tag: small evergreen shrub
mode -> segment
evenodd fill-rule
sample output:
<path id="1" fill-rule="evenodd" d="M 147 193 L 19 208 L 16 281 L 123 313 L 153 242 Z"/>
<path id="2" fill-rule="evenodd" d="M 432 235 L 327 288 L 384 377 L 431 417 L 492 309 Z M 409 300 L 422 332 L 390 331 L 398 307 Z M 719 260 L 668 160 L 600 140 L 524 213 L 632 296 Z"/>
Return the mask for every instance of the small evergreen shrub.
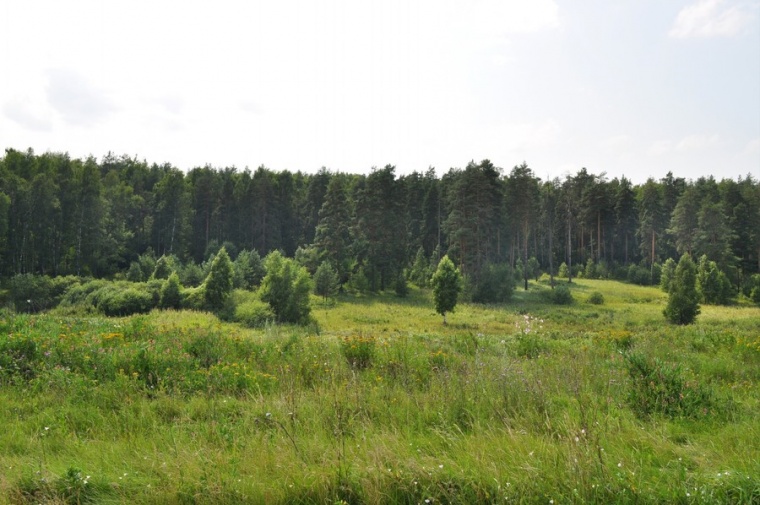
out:
<path id="1" fill-rule="evenodd" d="M 572 294 L 569 288 L 564 284 L 558 284 L 550 293 L 550 298 L 551 302 L 557 305 L 569 305 L 573 303 L 574 299 Z"/>
<path id="2" fill-rule="evenodd" d="M 153 297 L 149 292 L 135 288 L 131 288 L 123 289 L 115 288 L 108 291 L 107 295 L 101 299 L 98 306 L 106 316 L 125 316 L 133 314 L 149 312 L 154 306 Z"/>
<path id="3" fill-rule="evenodd" d="M 596 292 L 591 293 L 587 299 L 588 304 L 599 305 L 603 305 L 605 300 L 603 294 L 600 292 L 596 291 Z"/>
<path id="4" fill-rule="evenodd" d="M 172 272 L 168 279 L 164 282 L 161 288 L 159 306 L 163 309 L 179 309 L 181 306 L 181 290 L 182 288 L 180 283 L 178 274 L 176 272 Z"/>
<path id="5" fill-rule="evenodd" d="M 562 278 L 568 278 L 569 272 L 568 265 L 564 262 L 562 262 L 559 267 L 557 277 Z"/>
<path id="6" fill-rule="evenodd" d="M 198 311 L 203 311 L 205 308 L 205 290 L 204 286 L 199 286 L 197 287 L 190 287 L 181 290 L 181 308 Z"/>
<path id="7" fill-rule="evenodd" d="M 479 280 L 473 289 L 471 298 L 474 303 L 503 303 L 510 300 L 514 291 L 515 281 L 511 269 L 508 264 L 489 264 L 484 268 Z"/>
<path id="8" fill-rule="evenodd" d="M 258 328 L 263 327 L 267 324 L 275 320 L 275 315 L 269 304 L 259 300 L 255 300 L 243 303 L 236 307 L 235 311 L 234 320 L 243 325 L 250 328 Z"/>

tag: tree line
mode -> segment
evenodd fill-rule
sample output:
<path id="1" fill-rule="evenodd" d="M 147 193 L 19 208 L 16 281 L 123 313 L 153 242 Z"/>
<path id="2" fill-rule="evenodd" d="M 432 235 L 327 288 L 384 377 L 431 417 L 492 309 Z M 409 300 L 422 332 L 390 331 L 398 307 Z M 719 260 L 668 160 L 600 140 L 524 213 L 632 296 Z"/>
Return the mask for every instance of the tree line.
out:
<path id="1" fill-rule="evenodd" d="M 641 283 L 659 283 L 660 265 L 685 253 L 714 262 L 739 292 L 760 269 L 760 184 L 753 178 L 684 180 L 671 174 L 636 185 L 625 177 L 609 179 L 605 174 L 592 174 L 584 168 L 563 178 L 541 180 L 525 162 L 506 171 L 486 160 L 451 169 L 438 178 L 434 169 L 399 176 L 391 164 L 364 174 L 335 173 L 324 168 L 313 174 L 282 170 L 196 167 L 186 173 L 170 164 L 151 164 L 133 157 L 109 154 L 102 158 L 73 159 L 63 153 L 6 150 L 0 161 L 0 277 L 29 273 L 53 276 L 72 275 L 108 278 L 126 274 L 145 255 L 172 256 L 185 263 L 203 264 L 223 246 L 234 259 L 240 251 L 254 251 L 263 258 L 274 250 L 294 259 L 313 274 L 325 260 L 335 269 L 340 283 L 363 282 L 370 291 L 394 288 L 402 278 L 427 282 L 441 257 L 447 254 L 472 286 L 485 281 L 498 266 L 508 266 L 527 288 L 528 280 L 540 272 L 619 278 Z"/>

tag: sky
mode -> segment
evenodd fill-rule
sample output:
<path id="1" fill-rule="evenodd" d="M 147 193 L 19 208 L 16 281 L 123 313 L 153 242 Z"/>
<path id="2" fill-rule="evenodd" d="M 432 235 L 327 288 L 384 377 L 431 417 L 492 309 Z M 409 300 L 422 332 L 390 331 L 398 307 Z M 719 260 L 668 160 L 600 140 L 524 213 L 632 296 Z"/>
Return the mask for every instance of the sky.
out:
<path id="1" fill-rule="evenodd" d="M 524 161 L 544 180 L 576 173 L 580 168 L 612 178 L 625 176 L 637 184 L 672 172 L 676 177 L 760 178 L 760 0 L 390 0 L 166 1 L 2 0 L 0 12 L 0 149 L 66 152 L 72 157 L 125 155 L 154 163 L 169 163 L 183 170 L 204 166 L 317 172 L 323 166 L 334 172 L 365 173 L 391 163 L 401 175 L 434 167 L 439 176 L 451 169 L 488 158 L 506 173 Z"/>

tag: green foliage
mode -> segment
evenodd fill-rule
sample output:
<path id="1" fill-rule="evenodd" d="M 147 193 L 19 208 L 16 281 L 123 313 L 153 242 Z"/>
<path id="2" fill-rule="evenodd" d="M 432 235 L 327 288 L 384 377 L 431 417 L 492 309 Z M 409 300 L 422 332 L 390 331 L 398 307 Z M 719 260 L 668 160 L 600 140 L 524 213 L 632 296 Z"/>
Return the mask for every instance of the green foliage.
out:
<path id="1" fill-rule="evenodd" d="M 562 278 L 568 278 L 569 274 L 568 265 L 564 262 L 562 262 L 559 267 L 557 277 Z"/>
<path id="2" fill-rule="evenodd" d="M 325 299 L 335 296 L 338 292 L 339 284 L 338 274 L 337 272 L 328 261 L 323 261 L 317 269 L 313 279 L 314 283 L 314 293 L 319 296 L 321 296 Z"/>
<path id="3" fill-rule="evenodd" d="M 260 257 L 257 251 L 242 250 L 238 255 L 234 262 L 233 283 L 235 288 L 251 290 L 259 286 L 266 272 Z"/>
<path id="4" fill-rule="evenodd" d="M 652 285 L 653 281 L 652 267 L 647 267 L 642 265 L 632 264 L 628 267 L 627 280 L 630 283 L 642 286 L 647 286 Z"/>
<path id="5" fill-rule="evenodd" d="M 670 291 L 674 277 L 675 277 L 676 263 L 673 258 L 668 258 L 665 262 L 663 266 L 660 278 L 660 287 L 663 291 L 667 293 Z"/>
<path id="6" fill-rule="evenodd" d="M 247 302 L 241 303 L 236 306 L 234 320 L 249 328 L 260 328 L 265 326 L 269 323 L 274 322 L 276 318 L 271 306 L 269 304 L 259 300 L 252 300 Z"/>
<path id="7" fill-rule="evenodd" d="M 173 271 L 166 281 L 162 285 L 160 293 L 160 299 L 159 306 L 163 309 L 178 309 L 181 307 L 182 299 L 181 295 L 182 287 L 180 283 L 178 274 Z"/>
<path id="8" fill-rule="evenodd" d="M 409 292 L 409 287 L 405 275 L 402 273 L 396 276 L 396 280 L 394 284 L 394 291 L 397 296 L 402 298 L 408 296 Z"/>
<path id="9" fill-rule="evenodd" d="M 206 305 L 205 284 L 197 287 L 188 287 L 181 290 L 181 307 L 188 310 L 201 311 L 205 310 Z"/>
<path id="10" fill-rule="evenodd" d="M 31 274 L 20 274 L 11 278 L 9 282 L 10 298 L 17 312 L 28 313 L 33 313 L 45 310 L 51 307 L 53 303 L 52 294 L 52 282 L 50 278 L 46 276 L 39 276 Z"/>
<path id="11" fill-rule="evenodd" d="M 454 265 L 446 254 L 440 261 L 431 281 L 436 312 L 443 316 L 444 324 L 446 324 L 446 313 L 453 311 L 456 306 L 458 297 L 462 289 L 462 279 L 458 269 Z"/>
<path id="12" fill-rule="evenodd" d="M 348 284 L 351 289 L 356 292 L 363 293 L 368 292 L 370 288 L 370 284 L 368 279 L 362 266 L 360 266 L 350 276 Z"/>
<path id="13" fill-rule="evenodd" d="M 210 271 L 203 285 L 206 306 L 209 310 L 216 311 L 220 311 L 224 309 L 232 293 L 233 288 L 232 277 L 232 263 L 226 250 L 223 246 L 213 260 L 211 266 Z"/>
<path id="14" fill-rule="evenodd" d="M 596 279 L 597 277 L 595 264 L 592 258 L 589 258 L 586 263 L 583 277 L 589 279 Z"/>
<path id="15" fill-rule="evenodd" d="M 170 275 L 173 270 L 173 266 L 172 263 L 168 257 L 163 255 L 156 261 L 155 268 L 151 274 L 151 279 L 167 279 Z"/>
<path id="16" fill-rule="evenodd" d="M 369 368 L 372 364 L 376 351 L 376 340 L 373 336 L 355 335 L 343 337 L 340 339 L 341 351 L 349 366 L 358 370 Z"/>
<path id="17" fill-rule="evenodd" d="M 605 300 L 603 295 L 600 291 L 595 291 L 590 294 L 587 299 L 587 303 L 594 305 L 603 305 Z"/>
<path id="18" fill-rule="evenodd" d="M 472 294 L 472 301 L 476 303 L 504 303 L 510 300 L 514 291 L 515 281 L 512 270 L 507 263 L 500 263 L 498 264 L 490 264 L 485 267 L 482 273 L 479 281 L 474 287 Z"/>
<path id="19" fill-rule="evenodd" d="M 320 265 L 320 255 L 318 250 L 314 247 L 299 247 L 295 252 L 294 258 L 297 264 L 305 268 L 311 276 L 314 274 Z"/>
<path id="20" fill-rule="evenodd" d="M 541 275 L 541 271 L 540 264 L 538 260 L 535 256 L 529 258 L 527 265 L 527 269 L 528 277 L 533 278 L 537 281 Z"/>
<path id="21" fill-rule="evenodd" d="M 260 299 L 271 306 L 278 322 L 304 324 L 308 322 L 310 313 L 309 296 L 311 289 L 311 280 L 308 273 L 304 267 L 298 265 L 294 260 L 283 257 L 279 251 L 275 251 L 266 256 L 264 263 L 267 273 L 262 282 L 259 292 Z"/>
<path id="22" fill-rule="evenodd" d="M 143 289 L 139 289 L 135 287 L 121 288 L 114 287 L 109 289 L 99 300 L 98 307 L 106 316 L 124 316 L 141 313 L 148 313 L 154 306 L 154 302 L 152 294 Z"/>
<path id="23" fill-rule="evenodd" d="M 566 284 L 558 284 L 549 294 L 551 302 L 557 305 L 569 305 L 574 302 L 574 298 L 569 288 Z"/>
<path id="24" fill-rule="evenodd" d="M 412 283 L 421 288 L 425 288 L 429 286 L 430 276 L 430 269 L 429 262 L 422 247 L 420 247 L 417 251 L 414 262 L 410 271 L 409 272 L 409 279 Z"/>
<path id="25" fill-rule="evenodd" d="M 138 261 L 132 261 L 126 275 L 126 279 L 131 282 L 141 282 L 145 280 L 145 278 L 139 263 Z"/>
<path id="26" fill-rule="evenodd" d="M 688 254 L 683 254 L 677 265 L 669 294 L 667 305 L 664 311 L 665 317 L 671 322 L 675 324 L 684 325 L 693 323 L 700 311 L 699 306 L 699 296 L 696 284 L 696 267 Z"/>
<path id="27" fill-rule="evenodd" d="M 725 305 L 729 303 L 733 293 L 731 284 L 724 272 L 720 270 L 716 262 L 708 260 L 707 256 L 703 255 L 700 259 L 697 271 L 697 289 L 700 295 L 700 299 L 704 304 Z"/>
<path id="28" fill-rule="evenodd" d="M 714 407 L 713 394 L 709 388 L 689 380 L 685 379 L 681 364 L 671 365 L 664 363 L 658 359 L 649 359 L 638 353 L 629 353 L 624 355 L 631 382 L 627 400 L 630 407 L 639 417 L 646 417 L 656 414 L 661 414 L 671 418 L 680 417 L 700 417 L 710 414 Z"/>
<path id="29" fill-rule="evenodd" d="M 183 286 L 194 287 L 201 285 L 205 278 L 205 276 L 202 268 L 191 260 L 178 269 L 178 274 L 180 277 L 180 281 Z"/>
<path id="30" fill-rule="evenodd" d="M 752 301 L 756 304 L 760 305 L 760 274 L 756 274 L 752 276 L 751 281 L 752 282 L 749 296 Z"/>

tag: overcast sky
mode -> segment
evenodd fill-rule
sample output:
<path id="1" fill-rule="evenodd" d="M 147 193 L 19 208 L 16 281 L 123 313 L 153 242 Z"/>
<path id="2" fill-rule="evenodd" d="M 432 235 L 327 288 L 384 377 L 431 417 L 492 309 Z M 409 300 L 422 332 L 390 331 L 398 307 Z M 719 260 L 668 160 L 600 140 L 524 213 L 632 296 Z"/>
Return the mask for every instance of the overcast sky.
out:
<path id="1" fill-rule="evenodd" d="M 542 178 L 567 175 L 583 167 L 611 178 L 624 175 L 638 183 L 669 172 L 684 178 L 760 176 L 760 0 L 448 0 L 158 1 L 70 1 L 2 0 L 0 8 L 0 148 L 68 152 L 72 157 L 103 156 L 109 151 L 188 169 L 199 166 L 254 168 L 262 164 L 274 170 L 314 172 L 323 166 L 338 172 L 368 172 L 373 166 L 396 165 L 399 174 L 435 167 L 438 173 L 487 158 L 507 172 L 524 161 Z"/>

